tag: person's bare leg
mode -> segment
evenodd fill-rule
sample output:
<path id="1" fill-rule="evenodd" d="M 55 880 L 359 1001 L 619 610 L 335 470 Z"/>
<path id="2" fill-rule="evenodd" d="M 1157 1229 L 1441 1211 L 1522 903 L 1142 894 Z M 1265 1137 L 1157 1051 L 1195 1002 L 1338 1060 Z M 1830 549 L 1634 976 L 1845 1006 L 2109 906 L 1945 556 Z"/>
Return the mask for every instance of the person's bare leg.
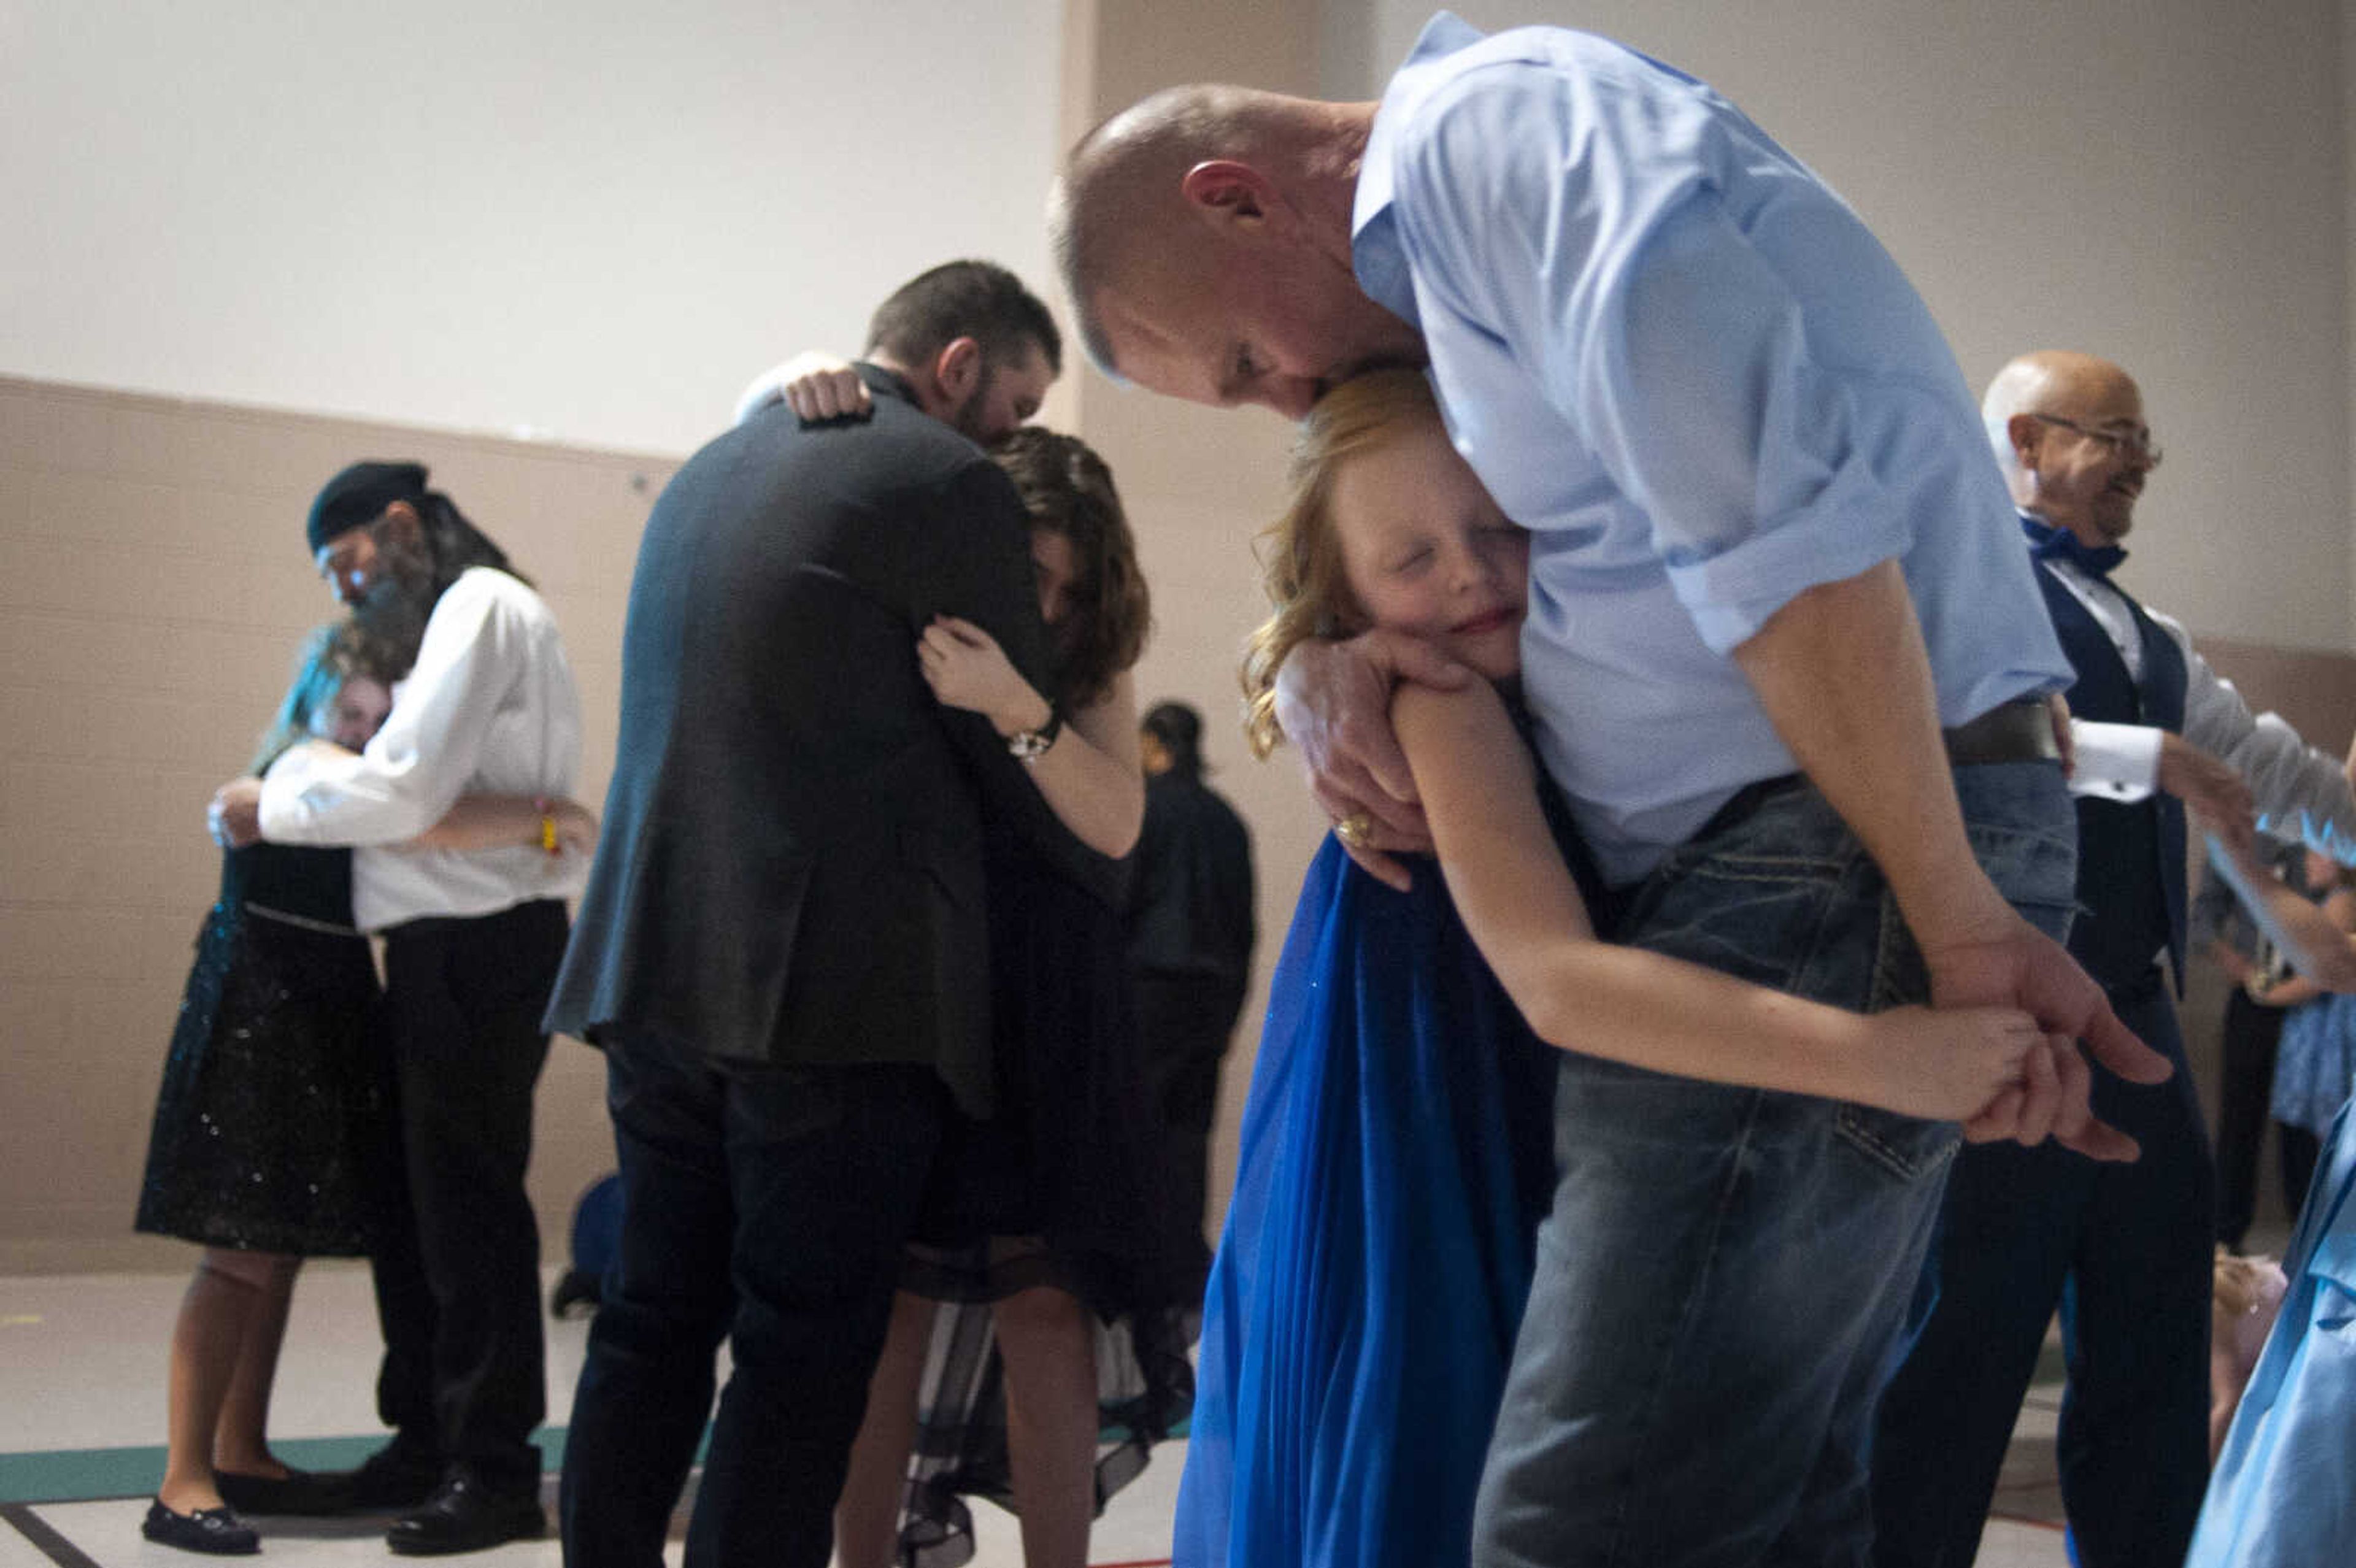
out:
<path id="1" fill-rule="evenodd" d="M 303 1260 L 292 1255 L 250 1254 L 268 1265 L 259 1274 L 257 1298 L 247 1316 L 233 1372 L 219 1415 L 212 1442 L 212 1459 L 215 1471 L 280 1479 L 288 1475 L 287 1467 L 271 1453 L 267 1436 L 271 1395 L 290 1311 L 292 1291 Z"/>
<path id="2" fill-rule="evenodd" d="M 1026 1568 L 1085 1568 L 1095 1505 L 1094 1468 L 1098 1424 L 1093 1340 L 1087 1309 L 1067 1291 L 1039 1285 L 995 1303 L 996 1336 L 1004 1361 L 1010 1459 Z"/>
<path id="3" fill-rule="evenodd" d="M 183 1514 L 223 1506 L 212 1472 L 213 1439 L 243 1341 L 246 1321 L 257 1307 L 270 1254 L 246 1253 L 226 1249 L 207 1248 L 184 1295 L 171 1339 L 167 1386 L 167 1449 L 165 1477 L 156 1495 L 166 1507 Z"/>
<path id="4" fill-rule="evenodd" d="M 894 1568 L 904 1488 L 917 1420 L 916 1402 L 934 1313 L 933 1301 L 904 1291 L 895 1294 L 885 1345 L 871 1379 L 867 1405 L 835 1511 L 836 1568 Z"/>

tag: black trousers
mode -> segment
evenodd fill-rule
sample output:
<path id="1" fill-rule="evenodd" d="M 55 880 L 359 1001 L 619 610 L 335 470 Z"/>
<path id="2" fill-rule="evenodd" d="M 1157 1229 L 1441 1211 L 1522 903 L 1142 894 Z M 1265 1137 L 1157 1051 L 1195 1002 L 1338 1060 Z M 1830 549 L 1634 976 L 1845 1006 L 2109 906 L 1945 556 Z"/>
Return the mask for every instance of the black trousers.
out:
<path id="1" fill-rule="evenodd" d="M 399 1143 L 384 1156 L 390 1164 L 372 1265 L 386 1354 L 377 1390 L 380 1416 L 397 1431 L 396 1447 L 421 1466 L 464 1464 L 494 1491 L 537 1491 L 541 1462 L 530 1436 L 544 1416 L 544 1347 L 539 1301 L 539 1232 L 524 1185 L 531 1142 L 533 1093 L 549 1046 L 540 1022 L 569 935 L 562 904 L 543 899 L 482 918 L 420 920 L 386 932 L 385 1042 L 391 1063 Z"/>
<path id="2" fill-rule="evenodd" d="M 1168 1208 L 1190 1233 L 1177 1242 L 1189 1268 L 1188 1285 L 1198 1293 L 1209 1268 L 1209 1251 L 1203 1235 L 1206 1202 L 1208 1144 L 1217 1108 L 1220 1071 L 1245 995 L 1240 982 L 1209 976 L 1140 974 L 1137 985 L 1139 1030 L 1142 1065 L 1162 1141 L 1158 1170 L 1175 1193 Z"/>
<path id="3" fill-rule="evenodd" d="M 2006 1450 L 2058 1300 L 2068 1370 L 2055 1453 L 2076 1563 L 2083 1568 L 2160 1568 L 2184 1562 L 2206 1482 L 2213 1198 L 2210 1155 L 2165 976 L 2156 965 L 2131 982 L 2105 987 L 2118 1018 L 2176 1067 L 2165 1084 L 2132 1085 L 2094 1066 L 2094 1111 L 2140 1142 L 2139 1160 L 2100 1164 L 2054 1145 L 1982 1144 L 1963 1148 L 1950 1176 L 1934 1256 L 1917 1305 L 1937 1295 L 1927 1322 L 1883 1399 L 1872 1461 L 1875 1568 L 1965 1568 L 1975 1560 Z"/>
<path id="4" fill-rule="evenodd" d="M 604 1040 L 623 1193 L 623 1227 L 576 1389 L 564 1459 L 560 1509 L 567 1568 L 660 1568 L 665 1534 L 712 1407 L 715 1349 L 727 1339 L 734 1370 L 718 1404 L 684 1553 L 690 1568 L 762 1563 L 780 1568 L 825 1568 L 831 1552 L 832 1513 L 887 1328 L 892 1295 L 944 1129 L 949 1097 L 931 1068 L 910 1065 L 778 1067 L 723 1062 L 611 1036 Z"/>
<path id="5" fill-rule="evenodd" d="M 2239 986 L 2230 991 L 2221 1027 L 2222 1055 L 2219 1113 L 2215 1138 L 2218 1194 L 2217 1240 L 2237 1251 L 2255 1214 L 2258 1161 L 2271 1115 L 2271 1091 L 2279 1040 L 2287 1009 L 2256 1003 Z M 2297 1154 L 2287 1137 L 2281 1144 L 2285 1207 L 2295 1213 L 2305 1187 L 2292 1185 Z M 2311 1144 L 2306 1168 L 2311 1174 L 2313 1159 Z"/>

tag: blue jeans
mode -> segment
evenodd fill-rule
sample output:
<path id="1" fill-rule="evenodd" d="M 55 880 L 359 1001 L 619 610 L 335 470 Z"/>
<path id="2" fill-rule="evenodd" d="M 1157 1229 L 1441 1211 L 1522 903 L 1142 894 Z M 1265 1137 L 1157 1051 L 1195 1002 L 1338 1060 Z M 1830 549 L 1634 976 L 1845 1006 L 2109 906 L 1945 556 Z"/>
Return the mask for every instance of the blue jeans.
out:
<path id="1" fill-rule="evenodd" d="M 1620 1564 L 1670 1568 L 1733 1564 L 1864 1565 L 1870 1545 L 1867 1463 L 1874 1406 L 1902 1350 L 1902 1329 L 1959 1133 L 1956 1126 L 1821 1099 L 1687 1081 L 1566 1052 L 1556 1097 L 1558 1183 L 1476 1510 L 1473 1561 L 1484 1568 Z M 1927 999 L 1927 974 L 1877 867 L 1818 792 L 1794 784 L 1675 851 L 1633 896 L 1616 938 L 1786 991 L 1862 1011 Z M 2030 921 L 2059 937 L 2072 910 L 2076 825 L 2057 766 L 2028 762 L 1959 769 L 1955 776 L 1974 850 L 1997 886 Z"/>

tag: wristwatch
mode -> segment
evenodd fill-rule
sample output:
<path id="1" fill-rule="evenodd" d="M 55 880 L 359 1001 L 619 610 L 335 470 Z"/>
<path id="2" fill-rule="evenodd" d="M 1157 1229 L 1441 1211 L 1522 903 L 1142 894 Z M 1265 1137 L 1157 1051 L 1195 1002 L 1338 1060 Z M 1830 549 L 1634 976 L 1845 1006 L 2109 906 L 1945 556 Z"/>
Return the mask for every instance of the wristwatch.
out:
<path id="1" fill-rule="evenodd" d="M 1061 713 L 1052 707 L 1046 722 L 1037 729 L 1019 731 L 1004 737 L 1009 754 L 1026 763 L 1034 763 L 1048 752 L 1059 735 L 1063 721 Z"/>

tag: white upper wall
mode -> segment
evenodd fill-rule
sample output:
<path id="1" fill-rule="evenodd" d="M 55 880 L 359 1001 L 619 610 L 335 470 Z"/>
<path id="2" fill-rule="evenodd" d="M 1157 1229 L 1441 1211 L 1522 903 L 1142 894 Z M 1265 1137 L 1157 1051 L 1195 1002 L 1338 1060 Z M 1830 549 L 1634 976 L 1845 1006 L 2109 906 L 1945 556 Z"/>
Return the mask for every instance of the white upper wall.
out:
<path id="1" fill-rule="evenodd" d="M 919 268 L 956 254 L 990 254 L 1049 287 L 1038 210 L 1057 152 L 1059 0 L 685 0 L 663 8 L 617 1 L 414 0 L 391 10 L 299 0 L 0 0 L 0 373 L 605 445 L 683 453 L 714 432 L 745 379 L 803 343 L 853 348 L 875 299 Z M 2350 65 L 2341 49 L 2349 0 L 2224 6 L 2209 0 L 1458 0 L 1478 26 L 1562 20 L 1618 36 L 1716 82 L 1847 195 L 1922 289 L 1976 386 L 2021 347 L 2073 345 L 2119 360 L 2137 375 L 2170 457 L 2146 497 L 2126 581 L 2200 630 L 2312 647 L 2356 646 L 2351 495 Z M 1324 0 L 1325 91 L 1372 94 L 1422 25 L 1425 0 Z"/>
<path id="2" fill-rule="evenodd" d="M 384 7 L 323 0 L 0 0 L 0 373 L 655 452 L 686 452 L 718 431 L 743 384 L 787 350 L 814 344 L 854 351 L 880 296 L 923 267 L 960 255 L 988 255 L 1048 288 L 1041 210 L 1057 145 L 1060 0 L 680 0 L 656 6 L 631 0 L 409 0 Z"/>
<path id="3" fill-rule="evenodd" d="M 1457 0 L 1454 9 L 1484 29 L 1547 21 L 1612 35 L 1711 81 L 1841 190 L 1891 251 L 1930 303 L 1976 389 L 2013 353 L 2041 347 L 2079 347 L 2118 361 L 2136 376 L 2169 457 L 2142 501 L 2125 582 L 2198 631 L 2293 645 L 2356 648 L 2351 496 L 2350 84 L 2356 73 L 2340 55 L 2346 0 L 2272 0 L 2265 5 L 2220 5 L 2212 0 L 1801 0 L 1759 6 L 1721 0 Z M 1375 0 L 1360 13 L 1328 4 L 1326 91 L 1370 97 L 1412 44 L 1431 7 L 1419 0 Z"/>

